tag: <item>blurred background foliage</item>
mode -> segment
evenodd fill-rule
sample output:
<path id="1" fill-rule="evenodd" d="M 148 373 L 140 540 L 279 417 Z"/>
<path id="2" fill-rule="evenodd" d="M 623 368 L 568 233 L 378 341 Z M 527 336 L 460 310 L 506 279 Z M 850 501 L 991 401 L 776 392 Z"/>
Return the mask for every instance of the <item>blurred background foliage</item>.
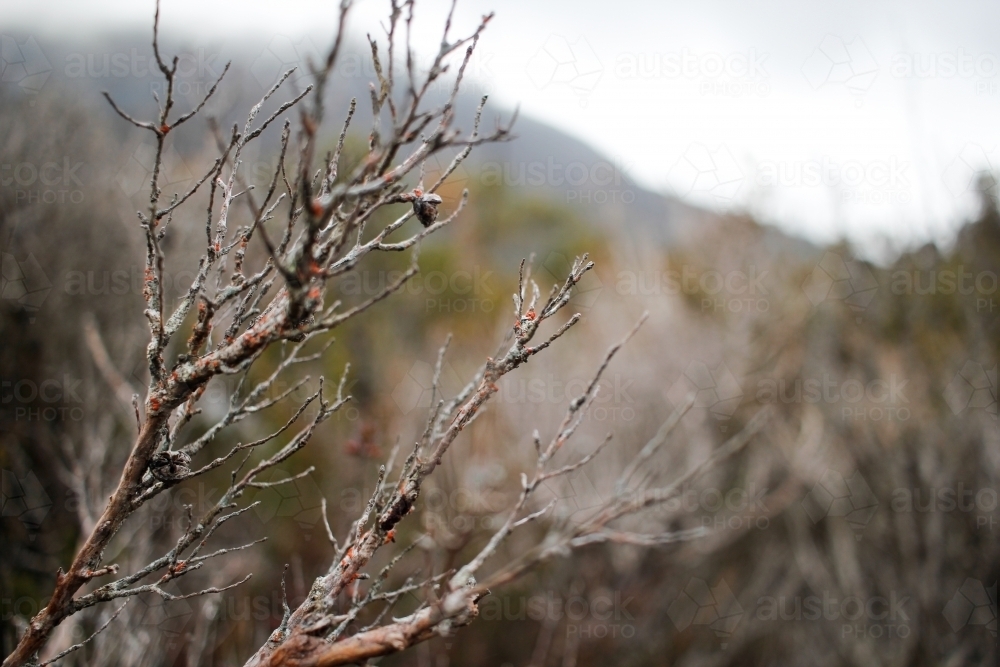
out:
<path id="1" fill-rule="evenodd" d="M 530 183 L 491 176 L 553 160 L 589 167 L 611 163 L 553 129 L 522 119 L 523 138 L 475 153 L 439 190 L 450 213 L 468 188 L 470 201 L 457 222 L 419 248 L 420 275 L 402 292 L 336 332 L 336 340 L 307 371 L 333 381 L 349 361 L 350 408 L 333 417 L 282 473 L 316 469 L 294 485 L 257 491 L 255 511 L 220 536 L 231 544 L 266 535 L 268 541 L 192 578 L 185 586 L 227 582 L 249 569 L 253 580 L 212 600 L 135 602 L 110 630 L 63 664 L 177 666 L 241 664 L 281 620 L 281 570 L 287 562 L 289 599 L 299 602 L 332 558 L 320 507 L 325 497 L 333 533 L 343 536 L 373 490 L 377 470 L 397 441 L 406 449 L 421 429 L 436 350 L 450 333 L 454 337 L 443 375 L 443 392 L 455 392 L 509 330 L 519 262 L 526 257 L 543 292 L 563 276 L 574 256 L 588 252 L 597 265 L 573 302 L 584 322 L 548 354 L 507 379 L 491 408 L 461 437 L 397 541 L 422 540 L 408 571 L 443 571 L 483 540 L 518 489 L 518 473 L 532 463 L 531 431 L 550 432 L 605 350 L 647 309 L 651 319 L 610 368 L 583 437 L 585 450 L 610 431 L 618 442 L 592 470 L 555 489 L 560 521 L 586 511 L 690 389 L 700 396 L 662 453 L 641 473 L 665 485 L 706 456 L 766 404 L 776 409 L 770 426 L 739 456 L 687 489 L 694 504 L 668 505 L 637 519 L 645 531 L 705 525 L 714 530 L 703 540 L 668 548 L 591 547 L 484 599 L 480 619 L 459 633 L 386 660 L 386 664 L 460 665 L 932 665 L 996 664 L 996 583 L 1000 568 L 1000 432 L 997 421 L 1000 218 L 985 177 L 981 214 L 962 229 L 951 247 L 909 249 L 885 266 L 857 259 L 849 246 L 817 248 L 744 217 L 715 215 L 641 189 L 615 168 L 612 181 Z M 144 257 L 134 211 L 143 200 L 143 141 L 98 98 L 107 85 L 125 108 L 150 110 L 147 81 L 65 78 L 57 67 L 51 83 L 37 96 L 0 86 L 2 300 L 0 304 L 0 373 L 5 383 L 0 415 L 4 500 L 2 530 L 2 650 L 9 653 L 17 630 L 44 602 L 58 567 L 69 561 L 84 526 L 113 487 L 135 431 L 133 408 L 119 400 L 95 365 L 84 330 L 92 317 L 119 375 L 139 393 L 144 385 L 142 298 L 132 280 Z M 136 565 L 170 547 L 184 521 L 184 506 L 214 502 L 229 472 L 171 491 L 134 517 L 105 561 Z M 180 190 L 212 163 L 212 133 L 204 122 L 175 138 L 168 153 L 167 194 Z M 332 286 L 329 296 L 351 304 L 374 294 L 411 260 L 405 253 L 375 255 Z M 201 195 L 166 236 L 167 269 L 179 294 L 203 233 Z M 903 601 L 890 618 L 808 618 L 793 609 L 809 596 Z M 208 109 L 225 129 L 259 98 L 247 57 L 238 60 L 227 92 Z M 275 407 L 225 433 L 212 452 L 281 427 L 294 407 Z M 237 385 L 212 386 L 190 434 L 220 418 Z M 61 626 L 60 646 L 89 635 L 112 610 L 92 610 Z M 993 598 L 965 616 L 945 613 L 970 579 Z M 261 187 L 276 145 L 276 129 L 245 165 L 251 181 Z M 342 109 L 368 82 L 345 77 L 329 99 L 330 110 Z M 544 537 L 543 526 L 532 526 L 507 546 L 506 557 Z M 939 502 L 948 489 L 974 492 L 972 509 Z M 362 159 L 364 129 L 349 137 L 348 162 Z M 146 37 L 120 36 L 100 51 L 126 51 Z M 971 290 L 948 288 L 947 273 L 972 275 Z M 35 176 L 48 162 L 57 165 L 53 186 Z M 715 506 L 712 494 L 761 501 Z M 812 400 L 808 382 L 841 389 Z M 273 349 L 253 371 L 263 375 L 282 351 Z M 771 599 L 783 600 L 778 621 L 767 615 Z M 464 99 L 458 114 L 470 119 L 475 99 Z M 860 398 L 847 398 L 848 385 L 863 387 Z M 56 393 L 30 393 L 48 380 Z M 369 224 L 370 233 L 403 207 Z M 325 128 L 334 144 L 339 118 Z M 426 183 L 442 170 L 428 164 Z M 371 122 L 359 109 L 358 129 Z"/>

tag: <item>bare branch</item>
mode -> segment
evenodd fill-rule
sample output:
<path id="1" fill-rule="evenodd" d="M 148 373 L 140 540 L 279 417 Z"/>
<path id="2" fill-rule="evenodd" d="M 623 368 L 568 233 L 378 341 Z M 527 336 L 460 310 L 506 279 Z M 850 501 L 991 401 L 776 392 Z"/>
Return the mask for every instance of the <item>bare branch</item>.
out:
<path id="1" fill-rule="evenodd" d="M 118 616 L 128 603 L 127 599 L 108 619 L 105 623 L 92 634 L 81 642 L 73 645 L 68 648 L 47 661 L 40 663 L 40 667 L 51 664 L 71 653 L 81 648 L 92 640 L 109 626 Z"/>

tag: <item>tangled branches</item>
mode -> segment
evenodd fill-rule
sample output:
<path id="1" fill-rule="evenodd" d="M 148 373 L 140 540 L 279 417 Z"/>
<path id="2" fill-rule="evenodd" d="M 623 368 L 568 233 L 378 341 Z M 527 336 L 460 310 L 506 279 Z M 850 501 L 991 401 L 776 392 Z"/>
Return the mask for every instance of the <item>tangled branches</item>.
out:
<path id="1" fill-rule="evenodd" d="M 509 139 L 510 123 L 483 134 L 480 128 L 486 97 L 478 105 L 469 135 L 455 128 L 455 105 L 465 72 L 490 14 L 466 37 L 450 38 L 453 4 L 437 52 L 425 74 L 418 74 L 410 42 L 414 1 L 392 0 L 384 62 L 377 41 L 369 38 L 377 81 L 371 88 L 372 125 L 364 158 L 345 175 L 343 149 L 357 107 L 352 100 L 334 151 L 320 160 L 316 149 L 325 115 L 324 94 L 342 46 L 350 1 L 342 1 L 337 35 L 323 62 L 309 65 L 314 83 L 297 94 L 285 94 L 286 71 L 250 111 L 242 129 L 215 130 L 218 158 L 188 190 L 166 199 L 160 185 L 166 137 L 200 113 L 224 80 L 228 66 L 197 106 L 178 116 L 174 110 L 178 59 L 165 60 L 158 45 L 159 7 L 154 22 L 152 48 L 166 91 L 155 120 L 138 120 L 105 94 L 117 115 L 156 138 L 148 208 L 137 213 L 146 248 L 143 293 L 149 338 L 144 351 L 150 377 L 144 401 L 134 400 L 138 432 L 117 486 L 67 570 L 59 572 L 51 600 L 32 621 L 3 667 L 33 664 L 60 622 L 89 607 L 150 592 L 170 601 L 226 591 L 252 576 L 178 596 L 164 586 L 232 552 L 250 548 L 265 538 L 214 550 L 207 545 L 219 528 L 255 506 L 239 504 L 246 490 L 293 482 L 310 470 L 280 481 L 264 482 L 260 477 L 306 446 L 318 427 L 346 404 L 347 366 L 332 391 L 323 377 L 282 427 L 209 458 L 208 454 L 219 433 L 252 415 L 289 400 L 311 380 L 303 377 L 275 396 L 280 377 L 324 353 L 305 354 L 304 347 L 391 296 L 417 272 L 416 252 L 421 241 L 452 223 L 464 207 L 467 191 L 454 211 L 439 211 L 442 200 L 435 192 L 477 145 Z M 552 467 L 553 454 L 566 447 L 597 394 L 598 380 L 622 344 L 610 348 L 583 395 L 573 399 L 561 424 L 547 445 L 536 434 L 537 466 L 502 525 L 479 552 L 458 569 L 383 591 L 389 573 L 408 551 L 402 550 L 373 578 L 365 572 L 377 551 L 394 543 L 396 527 L 415 507 L 423 484 L 498 389 L 496 382 L 557 341 L 581 320 L 578 314 L 559 321 L 577 283 L 593 266 L 584 255 L 544 300 L 523 261 L 514 301 L 515 321 L 502 345 L 452 400 L 434 400 L 422 435 L 396 471 L 394 455 L 380 473 L 376 491 L 342 544 L 328 531 L 337 556 L 298 609 L 287 611 L 280 625 L 247 665 L 330 665 L 352 663 L 399 650 L 472 621 L 480 598 L 541 562 L 581 546 L 605 541 L 650 545 L 689 539 L 697 532 L 642 535 L 610 527 L 616 519 L 671 497 L 671 489 L 635 489 L 624 476 L 612 499 L 580 525 L 555 527 L 539 547 L 478 583 L 475 576 L 516 528 L 543 518 L 551 508 L 531 505 L 538 485 L 587 465 L 612 439 L 568 466 Z M 229 488 L 201 517 L 188 510 L 185 528 L 173 547 L 144 566 L 121 576 L 119 565 L 102 563 L 106 548 L 127 519 L 158 494 L 223 466 L 231 466 Z M 191 284 L 175 305 L 166 302 L 164 286 L 164 239 L 201 190 L 207 190 L 205 245 Z M 327 297 L 329 281 L 352 271 L 371 253 L 413 251 L 410 269 L 368 299 L 349 307 Z M 245 148 L 282 119 L 279 157 L 265 192 L 258 195 L 241 170 Z M 199 403 L 213 377 L 238 375 L 238 388 L 221 419 L 192 438 L 184 429 L 200 412 Z M 412 615 L 382 621 L 403 594 L 422 592 L 427 599 Z M 444 104 L 432 105 L 428 92 L 449 70 L 453 54 L 460 62 Z M 273 347 L 280 347 L 284 354 L 262 381 L 250 380 L 250 370 Z M 429 188 L 422 181 L 427 159 L 450 151 L 450 164 Z M 372 623 L 346 639 L 345 627 L 372 605 L 384 606 Z M 374 233 L 365 235 L 381 210 L 407 203 L 406 211 Z M 111 375 L 109 357 L 95 329 L 87 331 L 97 364 Z M 745 444 L 761 425 L 757 419 L 718 454 L 726 456 Z M 389 240 L 414 215 L 423 228 L 402 240 Z M 250 243 L 259 243 L 268 251 L 261 265 L 251 269 Z M 236 227 L 234 207 L 246 205 L 250 223 Z M 270 99 L 288 97 L 266 118 L 260 114 Z M 447 344 L 440 352 L 433 391 L 436 395 Z M 348 612 L 336 611 L 345 594 L 352 600 Z M 299 115 L 294 141 L 290 114 Z M 420 183 L 406 183 L 417 172 Z"/>

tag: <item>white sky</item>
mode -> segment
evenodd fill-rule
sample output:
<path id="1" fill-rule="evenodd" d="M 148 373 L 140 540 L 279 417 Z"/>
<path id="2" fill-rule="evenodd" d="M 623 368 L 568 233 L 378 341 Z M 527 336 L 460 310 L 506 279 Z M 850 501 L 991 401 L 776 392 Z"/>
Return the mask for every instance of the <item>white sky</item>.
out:
<path id="1" fill-rule="evenodd" d="M 820 242 L 846 237 L 863 246 L 887 237 L 904 244 L 931 239 L 945 240 L 975 205 L 969 186 L 974 169 L 1000 166 L 1000 4 L 994 1 L 846 0 L 824 2 L 793 0 L 616 1 L 460 0 L 455 32 L 468 30 L 490 8 L 498 14 L 485 35 L 472 75 L 503 105 L 521 104 L 522 112 L 584 139 L 649 188 L 685 196 L 702 205 L 750 210 L 764 220 Z M 335 26 L 336 2 L 282 2 L 244 1 L 163 0 L 163 29 L 231 40 L 244 34 L 293 36 L 311 31 L 317 44 L 324 44 L 316 26 Z M 149 26 L 152 3 L 117 0 L 101 2 L 0 0 L 0 26 L 42 24 L 49 30 L 104 31 L 120 27 Z M 419 50 L 430 53 L 438 43 L 443 0 L 418 2 Z M 358 33 L 376 30 L 389 2 L 361 2 L 349 25 Z M 730 72 L 716 75 L 715 68 L 728 61 Z"/>

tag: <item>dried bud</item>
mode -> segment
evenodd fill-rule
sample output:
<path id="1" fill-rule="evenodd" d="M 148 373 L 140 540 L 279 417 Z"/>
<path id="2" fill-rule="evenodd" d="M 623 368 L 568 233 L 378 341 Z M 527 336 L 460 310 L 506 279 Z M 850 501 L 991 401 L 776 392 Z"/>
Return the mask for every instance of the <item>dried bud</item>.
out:
<path id="1" fill-rule="evenodd" d="M 441 196 L 431 193 L 424 194 L 420 189 L 415 189 L 413 192 L 414 197 L 412 203 L 415 215 L 424 227 L 428 227 L 436 221 L 438 213 L 438 207 L 442 202 Z"/>
<path id="2" fill-rule="evenodd" d="M 152 457 L 149 463 L 149 470 L 153 477 L 160 481 L 172 481 L 183 477 L 191 473 L 191 470 L 187 467 L 191 460 L 189 455 L 180 451 L 164 451 L 156 454 Z"/>

